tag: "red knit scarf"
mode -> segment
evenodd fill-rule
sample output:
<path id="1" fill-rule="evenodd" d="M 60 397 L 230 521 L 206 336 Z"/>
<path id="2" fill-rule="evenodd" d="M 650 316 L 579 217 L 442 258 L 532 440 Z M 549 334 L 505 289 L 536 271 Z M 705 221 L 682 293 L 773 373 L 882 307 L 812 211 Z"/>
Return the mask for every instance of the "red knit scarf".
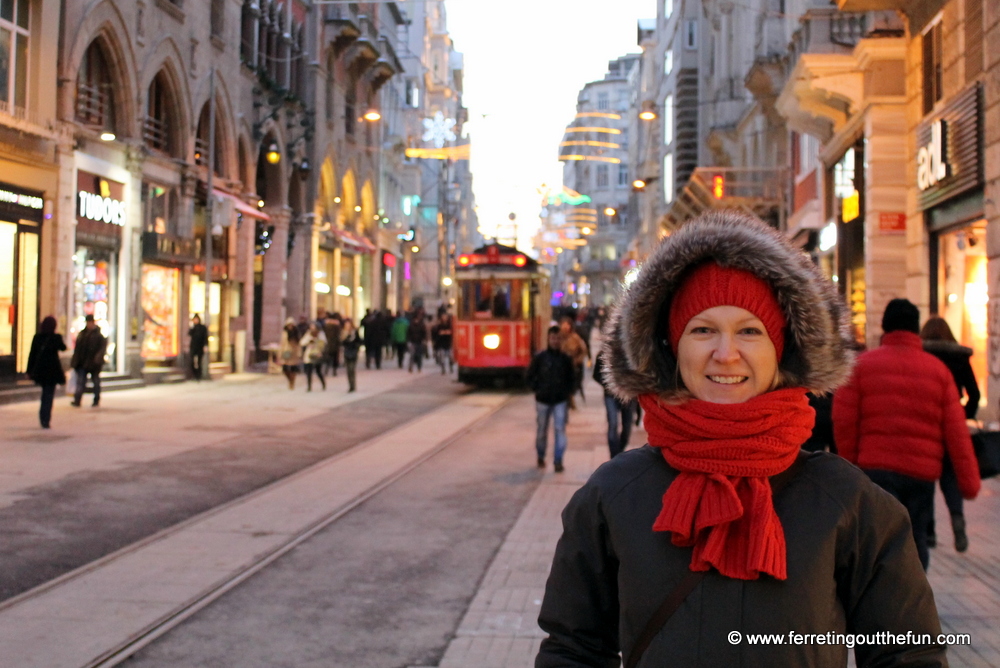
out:
<path id="1" fill-rule="evenodd" d="M 680 472 L 663 496 L 663 507 L 653 526 L 653 531 L 670 531 L 674 545 L 694 548 L 690 565 L 691 571 L 707 571 L 711 566 L 727 577 L 754 580 L 763 572 L 783 581 L 786 577 L 786 550 L 783 529 L 773 506 L 769 477 L 790 468 L 813 426 L 815 414 L 802 387 L 772 391 L 740 404 L 718 404 L 692 399 L 678 406 L 661 403 L 653 394 L 639 396 L 650 445 L 660 448 L 667 462 Z"/>

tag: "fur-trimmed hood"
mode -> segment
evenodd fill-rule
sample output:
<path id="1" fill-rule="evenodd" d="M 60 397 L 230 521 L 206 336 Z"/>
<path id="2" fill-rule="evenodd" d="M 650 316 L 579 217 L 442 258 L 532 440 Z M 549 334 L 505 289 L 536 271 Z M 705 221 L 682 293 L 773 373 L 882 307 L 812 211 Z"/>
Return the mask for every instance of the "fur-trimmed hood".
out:
<path id="1" fill-rule="evenodd" d="M 668 400 L 682 397 L 676 359 L 666 339 L 669 302 L 690 268 L 710 259 L 721 265 L 747 270 L 771 285 L 788 322 L 785 334 L 785 350 L 779 364 L 785 386 L 802 387 L 816 393 L 827 393 L 849 380 L 855 356 L 847 306 L 833 285 L 804 254 L 792 247 L 784 236 L 755 217 L 731 210 L 706 213 L 673 233 L 649 256 L 632 285 L 620 296 L 605 327 L 603 349 L 607 362 L 604 373 L 609 389 L 625 401 L 650 392 Z"/>

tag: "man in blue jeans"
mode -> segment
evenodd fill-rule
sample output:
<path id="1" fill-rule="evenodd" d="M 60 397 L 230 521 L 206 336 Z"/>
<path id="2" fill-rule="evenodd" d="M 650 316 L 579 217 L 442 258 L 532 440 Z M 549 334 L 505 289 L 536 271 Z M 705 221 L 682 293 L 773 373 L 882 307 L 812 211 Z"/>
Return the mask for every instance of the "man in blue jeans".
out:
<path id="1" fill-rule="evenodd" d="M 548 331 L 548 347 L 533 358 L 527 373 L 527 383 L 535 393 L 537 420 L 536 445 L 538 468 L 544 468 L 549 419 L 553 417 L 555 434 L 554 455 L 554 469 L 556 473 L 564 471 L 562 460 L 566 447 L 566 429 L 568 401 L 576 386 L 576 379 L 573 360 L 560 350 L 560 334 L 558 326 L 551 326 Z"/>
<path id="2" fill-rule="evenodd" d="M 612 458 L 624 451 L 627 447 L 637 406 L 637 402 L 623 402 L 612 394 L 605 383 L 603 375 L 604 360 L 603 353 L 599 353 L 594 364 L 593 378 L 604 387 L 604 399 L 606 410 L 608 426 L 608 433 L 607 438 L 610 456 Z"/>

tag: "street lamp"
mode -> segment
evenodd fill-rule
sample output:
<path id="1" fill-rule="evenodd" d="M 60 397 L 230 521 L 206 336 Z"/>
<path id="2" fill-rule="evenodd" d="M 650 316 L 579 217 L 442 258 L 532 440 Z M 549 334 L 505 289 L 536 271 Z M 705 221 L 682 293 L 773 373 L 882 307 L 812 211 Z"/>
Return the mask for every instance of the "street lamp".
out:
<path id="1" fill-rule="evenodd" d="M 639 119 L 646 121 L 651 121 L 657 118 L 655 103 L 651 100 L 645 100 L 642 104 L 641 110 L 639 114 Z"/>
<path id="2" fill-rule="evenodd" d="M 604 214 L 609 217 L 612 217 L 616 215 L 617 211 L 612 207 L 606 207 L 604 210 Z"/>
<path id="3" fill-rule="evenodd" d="M 268 163 L 275 165 L 279 163 L 281 159 L 281 154 L 276 143 L 272 143 L 269 147 L 265 156 Z"/>
<path id="4" fill-rule="evenodd" d="M 633 188 L 637 190 L 641 190 L 645 188 L 647 184 L 645 180 L 639 179 L 635 179 L 632 184 Z"/>
<path id="5" fill-rule="evenodd" d="M 380 120 L 381 116 L 378 110 L 374 108 L 369 108 L 363 116 L 364 120 L 371 122 L 374 122 Z"/>

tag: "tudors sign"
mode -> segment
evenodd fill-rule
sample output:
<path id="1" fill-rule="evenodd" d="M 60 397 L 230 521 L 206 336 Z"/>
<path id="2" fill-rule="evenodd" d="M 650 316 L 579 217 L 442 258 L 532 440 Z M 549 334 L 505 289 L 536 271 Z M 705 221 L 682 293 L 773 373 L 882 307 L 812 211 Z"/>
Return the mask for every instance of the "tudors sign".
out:
<path id="1" fill-rule="evenodd" d="M 965 89 L 916 128 L 918 210 L 926 210 L 983 184 L 981 100 L 981 90 L 978 83 Z"/>
<path id="2" fill-rule="evenodd" d="M 77 243 L 81 245 L 105 247 L 117 250 L 121 243 L 122 230 L 126 221 L 126 208 L 124 200 L 125 184 L 94 174 L 79 169 L 78 176 L 76 211 L 77 227 L 76 231 Z"/>

